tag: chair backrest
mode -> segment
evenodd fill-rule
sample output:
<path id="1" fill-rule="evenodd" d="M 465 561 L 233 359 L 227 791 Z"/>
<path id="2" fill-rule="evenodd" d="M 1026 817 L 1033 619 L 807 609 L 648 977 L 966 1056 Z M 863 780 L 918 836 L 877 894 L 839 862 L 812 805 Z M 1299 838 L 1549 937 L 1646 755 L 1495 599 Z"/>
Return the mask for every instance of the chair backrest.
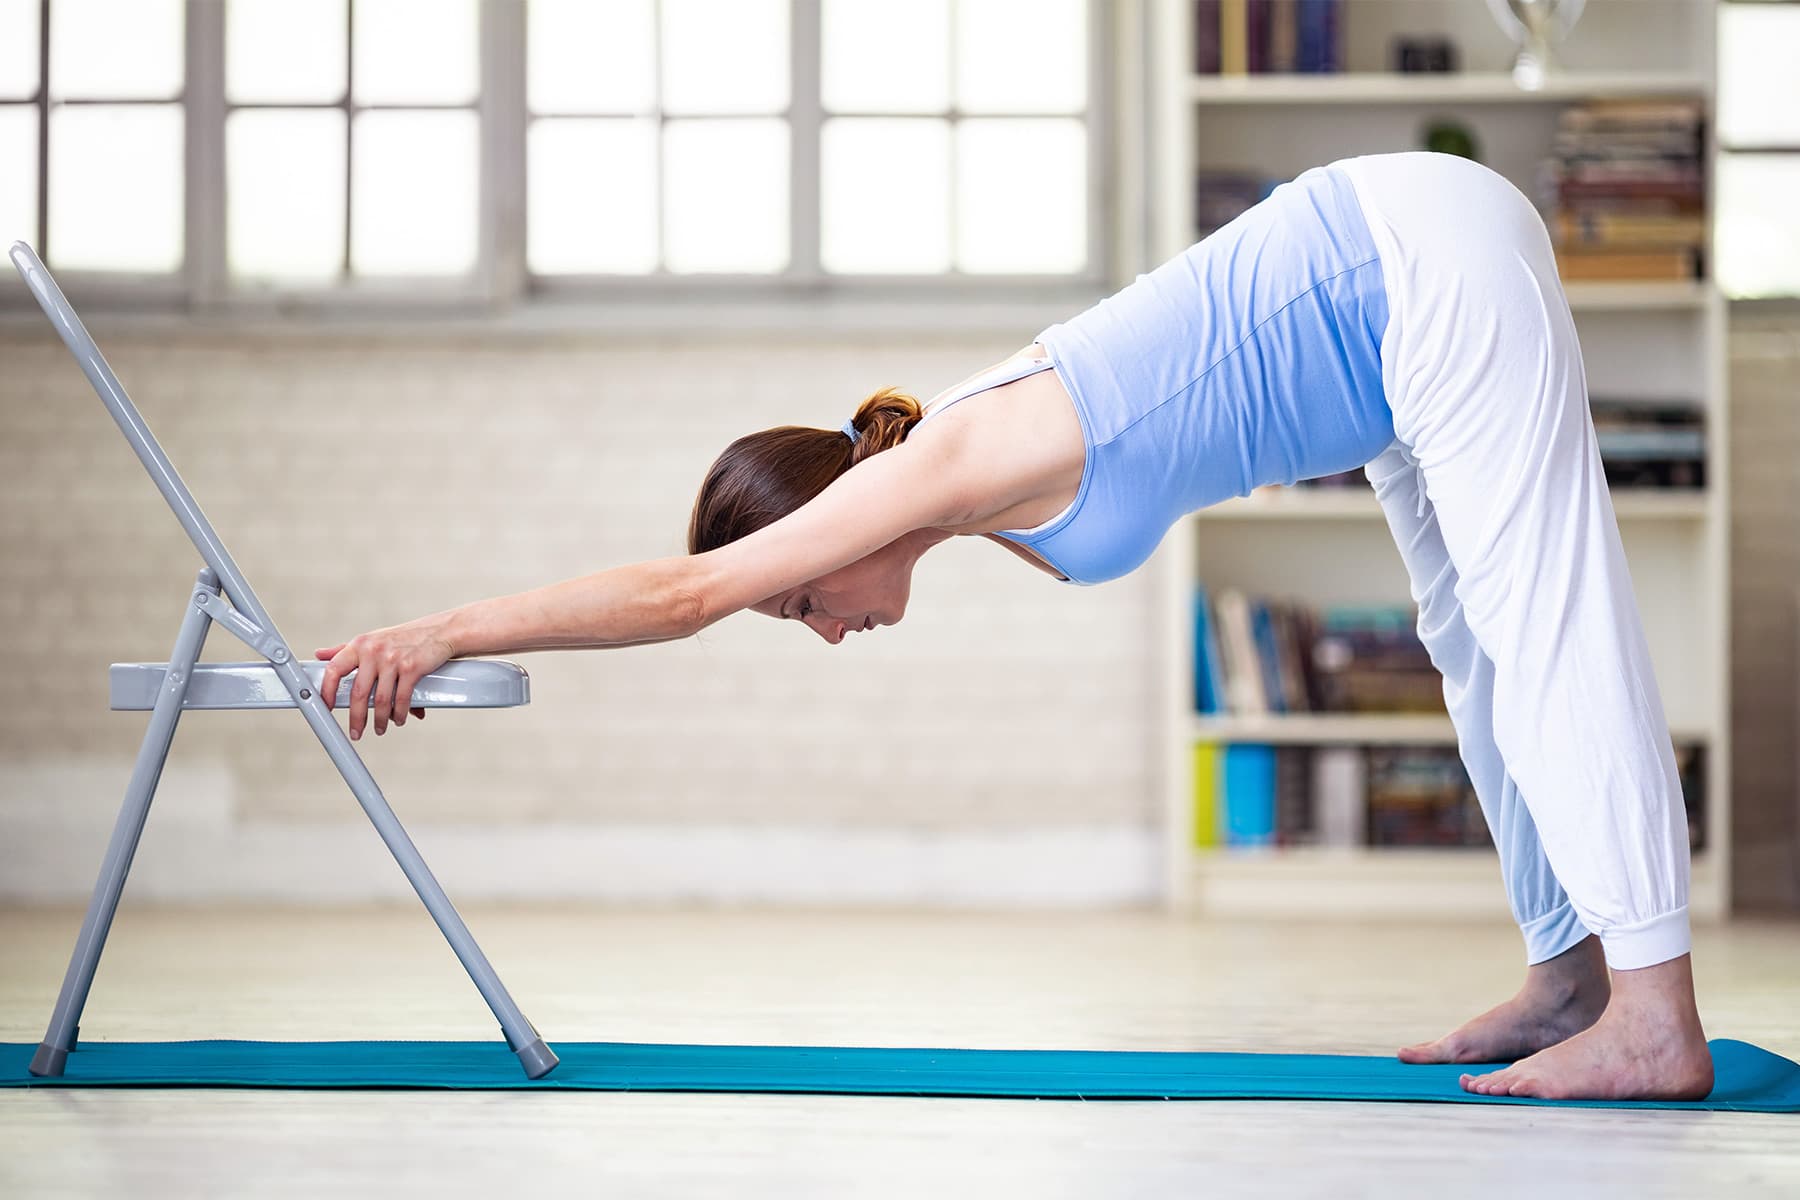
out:
<path id="1" fill-rule="evenodd" d="M 265 610 L 100 352 L 93 339 L 55 281 L 31 247 L 22 241 L 13 243 L 8 256 L 95 389 L 207 565 L 211 568 L 234 607 L 262 627 L 266 635 L 279 637 Z"/>

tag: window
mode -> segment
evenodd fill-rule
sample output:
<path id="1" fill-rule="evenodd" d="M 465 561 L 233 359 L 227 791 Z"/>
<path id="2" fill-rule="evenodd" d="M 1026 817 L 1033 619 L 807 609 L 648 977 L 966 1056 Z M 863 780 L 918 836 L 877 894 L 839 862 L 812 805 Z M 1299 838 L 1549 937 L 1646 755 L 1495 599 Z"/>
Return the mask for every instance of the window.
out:
<path id="1" fill-rule="evenodd" d="M 1090 11 L 1085 0 L 615 0 L 529 0 L 528 265 L 536 275 L 749 274 L 810 280 L 827 276 L 1096 274 L 1089 207 Z"/>
<path id="2" fill-rule="evenodd" d="M 184 8 L 181 0 L 59 0 L 48 7 L 39 0 L 0 0 L 0 163 L 0 226 L 9 241 L 25 237 L 54 255 L 58 266 L 158 276 L 177 273 L 185 262 L 184 93 Z"/>
<path id="3" fill-rule="evenodd" d="M 480 181 L 478 9 L 474 0 L 229 0 L 225 15 L 225 179 L 228 270 L 235 280 L 323 280 L 347 277 L 468 277 L 477 265 Z"/>
<path id="4" fill-rule="evenodd" d="M 507 301 L 535 288 L 627 295 L 658 279 L 668 286 L 898 286 L 912 280 L 1097 283 L 1106 277 L 1097 201 L 1104 164 L 1095 78 L 1104 5 L 1085 0 L 367 0 L 0 0 L 0 231 L 32 241 L 55 269 L 158 278 L 200 305 L 368 294 Z"/>
<path id="5" fill-rule="evenodd" d="M 1800 58 L 1800 3 L 1732 0 L 1721 5 L 1718 17 L 1718 165 L 1715 245 L 1716 275 L 1721 287 L 1733 298 L 1800 297 L 1800 200 L 1800 75 L 1793 67 Z"/>

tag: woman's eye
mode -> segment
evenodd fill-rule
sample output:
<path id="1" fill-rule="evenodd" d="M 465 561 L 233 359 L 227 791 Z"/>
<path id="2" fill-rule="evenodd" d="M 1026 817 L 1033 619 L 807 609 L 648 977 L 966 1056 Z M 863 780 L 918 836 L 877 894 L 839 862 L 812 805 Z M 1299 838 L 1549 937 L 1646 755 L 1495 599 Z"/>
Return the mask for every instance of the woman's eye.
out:
<path id="1" fill-rule="evenodd" d="M 799 611 L 799 619 L 805 619 L 812 612 L 812 607 L 809 601 L 802 601 Z"/>

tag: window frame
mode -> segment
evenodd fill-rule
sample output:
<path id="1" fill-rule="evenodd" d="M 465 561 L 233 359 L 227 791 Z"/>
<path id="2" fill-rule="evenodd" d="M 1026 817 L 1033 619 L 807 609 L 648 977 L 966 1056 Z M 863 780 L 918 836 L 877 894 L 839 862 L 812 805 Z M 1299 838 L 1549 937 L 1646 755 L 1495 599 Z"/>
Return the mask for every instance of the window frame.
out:
<path id="1" fill-rule="evenodd" d="M 184 85 L 173 100 L 184 108 L 184 266 L 171 276 L 58 270 L 72 293 L 97 306 L 129 310 L 178 308 L 195 317 L 239 321 L 454 318 L 487 322 L 542 310 L 552 325 L 578 324 L 583 309 L 602 314 L 645 305 L 668 310 L 725 305 L 792 311 L 798 321 L 815 319 L 822 305 L 839 299 L 897 306 L 913 318 L 936 306 L 981 313 L 1091 302 L 1107 291 L 1121 262 L 1114 243 L 1120 135 L 1115 126 L 1114 7 L 1105 0 L 1086 2 L 1088 98 L 1080 119 L 1086 135 L 1086 268 L 1074 274 L 838 275 L 820 267 L 819 142 L 826 115 L 820 92 L 821 0 L 790 0 L 790 99 L 782 114 L 790 134 L 789 267 L 775 274 L 531 275 L 526 262 L 527 16 L 525 0 L 477 0 L 480 94 L 477 100 L 479 159 L 476 263 L 467 278 L 354 277 L 317 284 L 247 284 L 232 281 L 227 264 L 225 153 L 226 118 L 234 108 L 306 108 L 318 105 L 228 105 L 225 94 L 225 4 L 220 0 L 184 0 Z M 49 0 L 41 0 L 39 106 L 39 245 L 48 229 L 47 170 Z M 925 114 L 955 121 L 963 113 Z"/>
<path id="2" fill-rule="evenodd" d="M 1732 158 L 1777 157 L 1800 157 L 1800 134 L 1791 142 L 1741 144 L 1728 141 L 1714 120 L 1713 129 L 1715 159 L 1719 162 Z M 1796 280 L 1793 291 L 1781 294 L 1749 297 L 1724 297 L 1733 310 L 1749 313 L 1764 312 L 1789 312 L 1800 308 L 1800 280 Z M 1800 0 L 1717 0 L 1713 16 L 1715 42 L 1717 38 L 1717 25 L 1727 8 L 1779 7 L 1800 8 Z M 1723 78 L 1731 65 L 1715 59 L 1716 78 Z M 1723 215 L 1715 201 L 1713 217 L 1715 225 Z"/>

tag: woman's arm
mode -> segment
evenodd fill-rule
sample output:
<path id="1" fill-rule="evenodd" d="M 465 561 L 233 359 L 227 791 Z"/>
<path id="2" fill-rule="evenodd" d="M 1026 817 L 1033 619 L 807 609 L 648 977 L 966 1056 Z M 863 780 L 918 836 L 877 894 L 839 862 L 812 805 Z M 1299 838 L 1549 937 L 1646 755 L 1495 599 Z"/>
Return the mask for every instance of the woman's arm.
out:
<path id="1" fill-rule="evenodd" d="M 687 558 L 666 558 L 625 565 L 518 593 L 466 604 L 422 620 L 436 621 L 453 657 L 515 653 L 535 650 L 609 647 L 675 640 L 697 633 L 700 600 L 689 588 L 690 569 Z"/>
<path id="2" fill-rule="evenodd" d="M 390 719 L 402 724 L 417 680 L 452 658 L 545 649 L 618 647 L 687 637 L 732 613 L 857 560 L 918 528 L 967 523 L 1015 502 L 994 469 L 977 467 L 964 439 L 936 438 L 904 443 L 860 462 L 797 511 L 742 539 L 704 554 L 645 561 L 467 605 L 365 635 L 315 653 L 331 660 L 319 692 L 329 707 L 340 679 L 356 670 L 349 711 L 351 737 L 359 737 L 372 706 L 378 735 Z"/>

